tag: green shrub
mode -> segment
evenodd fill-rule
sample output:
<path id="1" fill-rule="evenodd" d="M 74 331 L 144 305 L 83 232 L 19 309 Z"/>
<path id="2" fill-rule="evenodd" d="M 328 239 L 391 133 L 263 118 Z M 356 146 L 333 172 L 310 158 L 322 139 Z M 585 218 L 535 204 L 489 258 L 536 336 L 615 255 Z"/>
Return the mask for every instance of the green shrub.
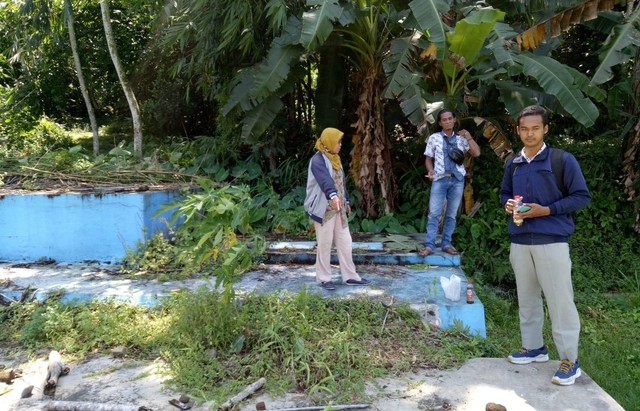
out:
<path id="1" fill-rule="evenodd" d="M 567 150 L 578 159 L 593 198 L 590 206 L 576 214 L 576 232 L 570 239 L 575 288 L 579 290 L 604 291 L 627 289 L 629 281 L 640 269 L 640 236 L 631 229 L 633 218 L 633 205 L 624 198 L 621 183 L 617 180 L 622 166 L 619 153 L 620 140 L 607 136 L 595 138 L 586 142 L 577 142 L 559 138 L 552 139 L 551 145 Z M 508 217 L 502 209 L 499 198 L 499 190 L 503 174 L 502 162 L 488 149 L 483 149 L 482 155 L 475 163 L 473 184 L 477 201 L 482 204 L 475 216 L 471 218 L 464 215 L 460 218 L 453 240 L 463 252 L 463 268 L 468 275 L 480 277 L 487 284 L 511 286 L 515 284 L 509 261 L 510 240 L 507 230 Z"/>
<path id="2" fill-rule="evenodd" d="M 8 151 L 19 157 L 26 156 L 40 156 L 48 152 L 68 148 L 74 145 L 73 139 L 66 132 L 62 126 L 57 124 L 46 117 L 42 117 L 33 128 L 27 131 L 21 131 L 13 130 L 8 134 L 6 143 Z"/>
<path id="3" fill-rule="evenodd" d="M 247 186 L 219 186 L 209 180 L 199 179 L 198 182 L 203 191 L 188 194 L 182 202 L 167 207 L 162 211 L 175 210 L 173 222 L 182 221 L 176 231 L 177 261 L 190 271 L 211 270 L 216 276 L 217 284 L 223 283 L 229 287 L 234 280 L 234 276 L 244 272 L 252 266 L 252 257 L 264 253 L 265 241 L 258 228 L 267 211 L 253 200 Z"/>
<path id="4" fill-rule="evenodd" d="M 182 267 L 177 262 L 176 250 L 172 243 L 165 236 L 162 232 L 157 232 L 148 240 L 138 245 L 137 249 L 128 249 L 126 255 L 123 259 L 122 271 L 125 273 L 130 273 L 136 276 L 148 276 L 157 277 L 160 281 L 176 279 L 176 276 L 183 279 Z"/>

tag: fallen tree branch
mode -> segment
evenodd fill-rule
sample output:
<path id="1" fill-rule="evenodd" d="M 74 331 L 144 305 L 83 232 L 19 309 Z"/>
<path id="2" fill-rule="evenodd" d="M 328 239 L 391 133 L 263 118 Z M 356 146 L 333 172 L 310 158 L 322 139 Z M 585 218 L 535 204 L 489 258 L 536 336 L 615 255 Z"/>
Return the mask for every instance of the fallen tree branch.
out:
<path id="1" fill-rule="evenodd" d="M 263 386 L 265 382 L 265 378 L 261 378 L 249 386 L 248 386 L 241 392 L 235 396 L 231 398 L 221 405 L 218 409 L 220 411 L 226 411 L 230 409 L 237 404 L 258 390 Z"/>
<path id="2" fill-rule="evenodd" d="M 42 409 L 49 411 L 138 411 L 147 410 L 147 408 L 130 405 L 103 404 L 92 402 L 59 401 L 51 401 Z"/>
<path id="3" fill-rule="evenodd" d="M 275 409 L 270 411 L 321 411 L 326 409 L 335 410 L 340 410 L 363 409 L 371 407 L 369 404 L 353 404 L 351 405 L 333 405 L 317 406 L 301 407 L 281 409 Z"/>

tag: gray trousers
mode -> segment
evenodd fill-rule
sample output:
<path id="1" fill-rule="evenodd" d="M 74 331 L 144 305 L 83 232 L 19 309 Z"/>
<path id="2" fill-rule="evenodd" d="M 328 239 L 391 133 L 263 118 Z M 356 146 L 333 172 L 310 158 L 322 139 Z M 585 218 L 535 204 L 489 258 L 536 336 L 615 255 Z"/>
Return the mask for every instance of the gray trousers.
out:
<path id="1" fill-rule="evenodd" d="M 544 293 L 551 322 L 553 338 L 561 361 L 566 359 L 574 363 L 578 356 L 578 348 L 580 328 L 580 321 L 577 309 L 575 305 L 571 276 L 571 262 L 568 243 L 557 243 L 542 245 L 524 245 L 511 243 L 510 258 L 516 279 L 519 309 L 520 328 L 523 348 L 528 349 L 536 349 L 544 345 L 543 336 L 544 311 L 542 293 Z"/>

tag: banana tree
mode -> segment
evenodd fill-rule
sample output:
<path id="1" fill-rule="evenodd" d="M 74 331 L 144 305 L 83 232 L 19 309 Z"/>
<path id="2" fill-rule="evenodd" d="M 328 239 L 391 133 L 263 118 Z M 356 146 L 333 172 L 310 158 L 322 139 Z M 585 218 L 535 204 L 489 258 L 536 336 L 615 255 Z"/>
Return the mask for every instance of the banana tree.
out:
<path id="1" fill-rule="evenodd" d="M 597 52 L 600 62 L 589 82 L 589 86 L 593 88 L 614 79 L 613 67 L 628 65 L 627 75 L 631 80 L 631 92 L 628 96 L 627 101 L 617 108 L 627 113 L 629 120 L 623 130 L 622 157 L 623 171 L 623 188 L 629 199 L 634 204 L 635 216 L 634 229 L 640 233 L 640 165 L 638 159 L 640 151 L 640 119 L 637 108 L 640 97 L 640 65 L 638 61 L 640 54 L 640 5 L 632 1 L 627 3 L 625 10 L 614 10 L 618 3 L 607 0 L 592 0 L 579 3 L 548 18 L 520 34 L 517 38 L 518 43 L 525 49 L 534 49 L 549 37 L 557 37 L 577 23 L 585 23 L 597 30 L 607 31 L 608 37 Z M 628 83 L 622 88 L 629 88 Z"/>
<path id="2" fill-rule="evenodd" d="M 264 62 L 238 73 L 235 87 L 223 110 L 224 115 L 239 106 L 245 113 L 242 133 L 245 137 L 254 133 L 260 134 L 267 129 L 282 107 L 281 97 L 287 94 L 296 80 L 296 67 L 310 55 L 322 55 L 323 49 L 330 48 L 344 55 L 352 74 L 350 79 L 358 91 L 352 160 L 352 172 L 365 200 L 363 206 L 369 216 L 392 209 L 394 194 L 388 154 L 389 143 L 384 135 L 382 116 L 386 99 L 396 99 L 408 119 L 415 125 L 425 125 L 433 107 L 443 103 L 463 114 L 470 114 L 472 102 L 481 102 L 486 89 L 497 90 L 499 101 L 513 116 L 525 106 L 537 101 L 558 108 L 587 127 L 593 124 L 599 113 L 591 99 L 604 99 L 604 93 L 589 82 L 587 77 L 547 56 L 535 54 L 521 49 L 516 42 L 518 32 L 502 21 L 505 14 L 491 7 L 471 6 L 458 10 L 443 0 L 413 0 L 405 9 L 395 10 L 389 1 L 369 1 L 307 0 L 307 11 L 300 16 L 290 16 L 284 34 L 274 40 Z M 508 141 L 495 122 L 484 118 L 482 135 L 490 135 L 501 156 L 509 153 Z M 377 208 L 375 198 L 384 200 L 384 206 Z"/>

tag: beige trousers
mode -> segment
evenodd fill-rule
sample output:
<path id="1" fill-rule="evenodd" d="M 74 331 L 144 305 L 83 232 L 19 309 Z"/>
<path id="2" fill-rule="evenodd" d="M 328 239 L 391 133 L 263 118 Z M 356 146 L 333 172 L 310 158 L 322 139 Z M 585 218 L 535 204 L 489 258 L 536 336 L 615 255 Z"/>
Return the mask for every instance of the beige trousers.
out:
<path id="1" fill-rule="evenodd" d="M 352 254 L 352 238 L 348 226 L 343 227 L 339 214 L 322 224 L 313 222 L 316 233 L 317 246 L 316 269 L 316 278 L 317 282 L 324 282 L 331 281 L 332 275 L 330 260 L 332 244 L 335 242 L 336 251 L 338 258 L 341 275 L 343 281 L 350 279 L 361 280 L 360 276 L 356 272 Z"/>
<path id="2" fill-rule="evenodd" d="M 580 329 L 580 318 L 575 304 L 571 276 L 571 262 L 568 243 L 557 243 L 542 245 L 524 245 L 511 243 L 510 260 L 515 274 L 518 298 L 521 336 L 523 348 L 528 349 L 536 349 L 543 345 L 543 333 L 544 311 L 542 293 L 544 293 L 550 317 L 554 342 L 561 360 L 566 359 L 574 363 L 578 356 L 578 348 Z"/>

